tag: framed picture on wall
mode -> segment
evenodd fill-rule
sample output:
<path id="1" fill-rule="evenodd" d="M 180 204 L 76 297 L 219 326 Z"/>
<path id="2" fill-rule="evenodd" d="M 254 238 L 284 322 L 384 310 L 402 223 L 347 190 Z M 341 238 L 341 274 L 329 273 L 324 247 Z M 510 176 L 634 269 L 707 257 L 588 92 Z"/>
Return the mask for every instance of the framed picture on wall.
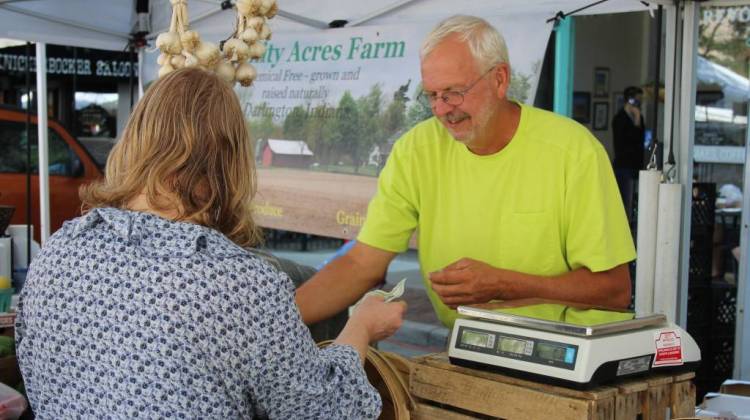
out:
<path id="1" fill-rule="evenodd" d="M 596 67 L 594 73 L 594 97 L 607 97 L 609 94 L 609 69 L 602 67 Z"/>
<path id="2" fill-rule="evenodd" d="M 607 130 L 608 126 L 609 118 L 608 112 L 609 104 L 605 102 L 594 102 L 593 114 L 594 113 L 592 126 L 593 130 Z"/>
<path id="3" fill-rule="evenodd" d="M 584 124 L 588 124 L 590 121 L 590 112 L 591 96 L 589 92 L 573 92 L 572 111 L 572 118 L 580 123 Z"/>

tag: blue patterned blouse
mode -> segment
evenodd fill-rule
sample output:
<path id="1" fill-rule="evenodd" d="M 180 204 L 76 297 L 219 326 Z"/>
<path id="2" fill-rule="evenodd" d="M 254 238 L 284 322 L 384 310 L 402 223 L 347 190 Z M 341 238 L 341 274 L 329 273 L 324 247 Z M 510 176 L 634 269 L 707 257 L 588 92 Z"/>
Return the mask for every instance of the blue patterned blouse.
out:
<path id="1" fill-rule="evenodd" d="M 354 348 L 337 345 L 319 351 L 301 320 L 290 279 L 210 228 L 188 223 L 170 221 L 145 213 L 106 208 L 95 210 L 69 223 L 55 233 L 32 263 L 19 306 L 16 328 L 18 356 L 31 405 L 38 419 L 91 418 L 200 418 L 223 419 L 268 417 L 274 419 L 347 419 L 374 418 L 380 413 L 381 401 L 375 389 L 369 384 Z"/>

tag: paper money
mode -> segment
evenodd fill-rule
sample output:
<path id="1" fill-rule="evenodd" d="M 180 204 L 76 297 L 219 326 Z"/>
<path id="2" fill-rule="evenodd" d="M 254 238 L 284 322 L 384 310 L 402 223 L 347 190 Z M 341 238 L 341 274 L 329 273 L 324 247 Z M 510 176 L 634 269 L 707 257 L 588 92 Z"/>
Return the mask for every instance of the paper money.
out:
<path id="1" fill-rule="evenodd" d="M 384 298 L 385 302 L 389 302 L 393 300 L 397 299 L 403 295 L 405 288 L 405 283 L 407 279 L 405 278 L 398 282 L 395 287 L 389 292 L 382 290 L 375 290 L 368 293 L 366 295 L 372 294 L 381 296 Z"/>
<path id="2" fill-rule="evenodd" d="M 382 296 L 385 302 L 390 302 L 401 297 L 405 290 L 405 283 L 407 279 L 403 278 L 390 291 L 380 290 L 381 289 L 371 291 L 367 293 L 355 304 L 353 308 L 356 308 L 360 303 L 363 300 L 368 296 L 373 295 Z"/>

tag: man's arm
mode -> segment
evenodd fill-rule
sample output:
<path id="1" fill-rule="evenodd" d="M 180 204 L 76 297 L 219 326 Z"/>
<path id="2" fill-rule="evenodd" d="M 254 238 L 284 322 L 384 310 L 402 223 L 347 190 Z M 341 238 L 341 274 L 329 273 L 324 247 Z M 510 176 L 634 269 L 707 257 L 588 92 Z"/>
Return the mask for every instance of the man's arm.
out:
<path id="1" fill-rule="evenodd" d="M 631 285 L 628 264 L 622 264 L 603 272 L 592 272 L 584 267 L 556 276 L 541 276 L 500 269 L 479 261 L 464 258 L 439 271 L 429 274 L 433 289 L 447 306 L 454 308 L 459 305 L 482 303 L 495 299 L 507 300 L 527 298 L 540 298 L 575 302 L 617 308 L 627 308 L 631 298 Z"/>
<path id="2" fill-rule="evenodd" d="M 346 308 L 355 302 L 384 279 L 389 262 L 395 257 L 396 253 L 386 251 L 357 242 L 347 253 L 328 264 L 308 281 L 303 284 L 296 292 L 296 302 L 305 324 L 310 325 L 328 318 Z"/>

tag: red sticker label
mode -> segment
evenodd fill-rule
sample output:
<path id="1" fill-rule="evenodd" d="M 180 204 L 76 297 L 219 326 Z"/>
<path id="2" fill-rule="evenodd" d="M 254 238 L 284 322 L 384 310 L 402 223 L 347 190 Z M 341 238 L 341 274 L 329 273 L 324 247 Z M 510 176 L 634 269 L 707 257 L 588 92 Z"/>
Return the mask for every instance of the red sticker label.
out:
<path id="1" fill-rule="evenodd" d="M 655 333 L 655 355 L 653 365 L 654 367 L 661 366 L 668 366 L 683 365 L 683 359 L 680 334 L 678 330 L 664 330 Z"/>

